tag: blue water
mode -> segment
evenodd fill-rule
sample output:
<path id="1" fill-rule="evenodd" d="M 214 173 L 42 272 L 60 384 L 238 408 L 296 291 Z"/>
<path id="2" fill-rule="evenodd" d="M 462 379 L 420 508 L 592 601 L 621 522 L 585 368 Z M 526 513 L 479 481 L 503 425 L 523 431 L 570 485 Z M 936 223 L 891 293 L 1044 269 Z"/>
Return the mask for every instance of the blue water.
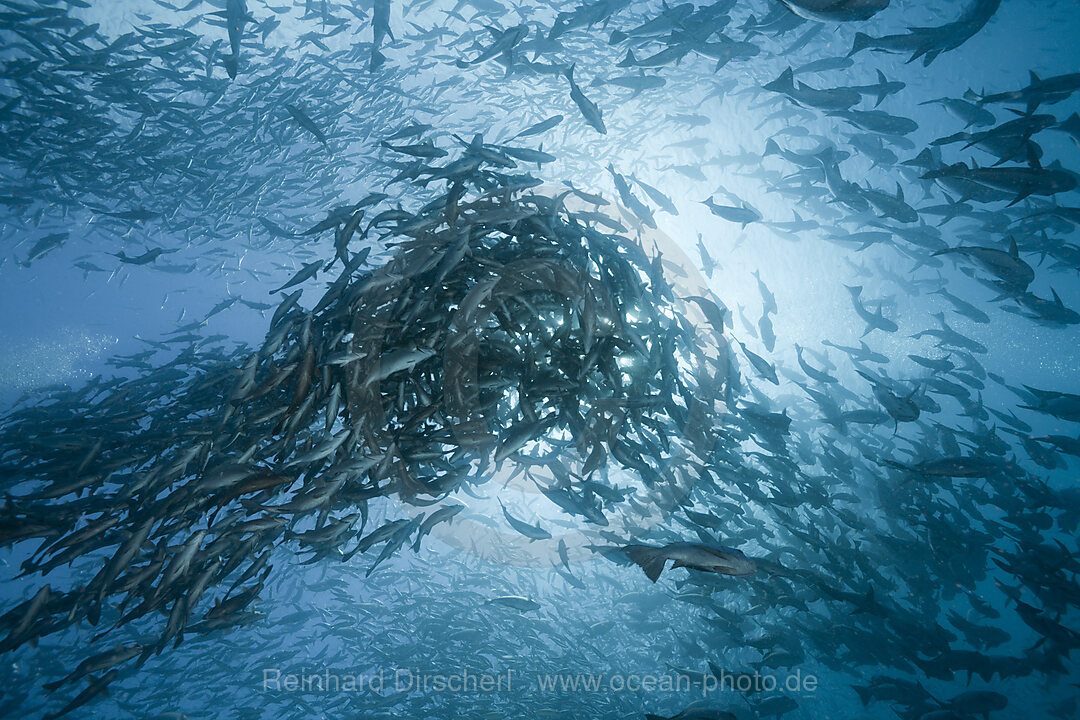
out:
<path id="1" fill-rule="evenodd" d="M 761 88 L 790 67 L 848 54 L 856 32 L 878 37 L 946 24 L 974 0 L 930 4 L 895 0 L 867 21 L 827 22 L 793 53 L 785 51 L 819 24 L 808 20 L 783 33 L 744 29 L 781 6 L 771 0 L 732 3 L 726 36 L 756 45 L 759 53 L 724 65 L 695 52 L 656 69 L 618 68 L 630 46 L 639 60 L 665 48 L 669 32 L 612 44 L 612 31 L 631 31 L 667 8 L 659 2 L 630 2 L 603 21 L 544 41 L 557 15 L 576 3 L 391 2 L 385 65 L 371 71 L 372 3 L 251 0 L 237 78 L 225 74 L 229 42 L 216 2 L 19 2 L 2 3 L 0 97 L 1 140 L 0 205 L 0 405 L 11 412 L 0 441 L 5 496 L 26 494 L 25 470 L 72 436 L 23 438 L 10 417 L 49 404 L 42 392 L 103 377 L 138 378 L 192 344 L 199 353 L 261 345 L 280 295 L 270 293 L 308 263 L 334 257 L 333 234 L 274 238 L 256 217 L 299 232 L 372 191 L 390 195 L 371 215 L 400 205 L 414 212 L 445 186 L 390 181 L 405 160 L 378 143 L 414 120 L 453 159 L 476 132 L 495 144 L 556 113 L 566 118 L 552 130 L 513 143 L 556 155 L 554 163 L 517 165 L 555 192 L 573 186 L 619 200 L 609 167 L 661 189 L 679 213 L 662 212 L 639 186 L 633 191 L 656 212 L 644 246 L 663 245 L 669 277 L 682 297 L 709 290 L 731 310 L 729 337 L 777 365 L 779 385 L 760 380 L 732 341 L 750 399 L 794 419 L 784 450 L 741 441 L 732 450 L 760 476 L 722 465 L 712 473 L 721 489 L 693 489 L 694 509 L 719 516 L 718 542 L 801 571 L 741 578 L 668 568 L 658 582 L 585 546 L 614 542 L 550 502 L 506 465 L 485 471 L 450 499 L 467 508 L 412 551 L 407 545 L 366 576 L 378 552 L 302 565 L 295 543 L 277 543 L 250 622 L 204 634 L 190 632 L 139 667 L 125 662 L 109 693 L 69 713 L 86 718 L 433 717 L 626 718 L 724 710 L 741 718 L 978 717 L 961 693 L 987 690 L 1008 700 L 989 717 L 1077 717 L 1080 588 L 1076 576 L 1077 456 L 1061 452 L 1056 469 L 1040 468 L 992 410 L 1021 417 L 1033 436 L 1077 436 L 1077 422 L 1020 408 L 1030 403 L 999 383 L 1080 394 L 1080 332 L 1075 325 L 1047 325 L 1010 311 L 984 270 L 955 255 L 936 256 L 901 233 L 923 228 L 945 246 L 1007 247 L 1011 235 L 1036 274 L 1027 291 L 1080 309 L 1075 227 L 1065 223 L 1026 224 L 1024 217 L 1049 206 L 1076 207 L 1076 190 L 1019 201 L 972 202 L 948 223 L 924 209 L 948 203 L 942 190 L 905 161 L 965 126 L 933 99 L 987 96 L 1080 70 L 1080 8 L 1071 3 L 1004 0 L 983 29 L 927 66 L 903 53 L 857 52 L 850 67 L 796 76 L 815 89 L 873 84 L 880 74 L 905 86 L 875 107 L 919 124 L 903 137 L 859 131 L 839 118 Z M 60 710 L 88 684 L 85 677 L 49 694 L 41 685 L 68 675 L 86 656 L 126 643 L 153 643 L 168 618 L 154 612 L 93 641 L 104 628 L 82 620 L 1 655 L 0 716 L 39 717 Z M 912 225 L 854 210 L 833 199 L 825 181 L 763 151 L 769 139 L 799 152 L 830 144 L 851 154 L 839 164 L 846 180 L 904 198 L 922 217 Z M 831 427 L 803 386 L 830 392 L 848 408 L 881 409 L 858 369 L 882 370 L 905 391 L 932 399 L 917 422 Z M 587 126 L 562 76 L 511 73 L 499 58 L 460 69 L 493 40 L 487 25 L 505 29 L 523 22 L 530 31 L 516 59 L 573 65 L 576 83 L 603 111 L 604 135 Z M 0 547 L 0 612 L 15 608 L 48 582 L 54 590 L 85 585 L 112 552 L 100 552 L 41 576 L 15 577 L 40 540 Z M 618 511 L 623 542 L 699 541 L 691 519 L 661 507 L 632 469 L 608 468 L 609 484 L 638 491 L 636 509 Z M 947 435 L 963 455 L 1013 460 L 1040 495 L 1010 477 L 926 479 L 881 463 L 883 459 L 910 464 L 950 454 Z M 967 354 L 968 408 L 930 385 L 935 374 L 908 356 L 961 360 Z M 1042 150 L 1041 166 L 1080 170 L 1076 138 L 1050 127 L 1032 136 Z M 920 683 L 930 699 L 912 708 L 913 690 L 865 703 L 852 686 L 885 687 L 879 676 Z M 242 298 L 195 329 L 202 339 L 139 356 L 229 298 Z M 988 352 L 967 353 L 915 334 L 939 327 L 936 314 Z M 390 496 L 371 503 L 366 532 L 419 509 Z M 131 45 L 112 54 L 145 61 L 133 70 L 101 72 L 99 51 L 131 32 Z M 701 200 L 751 205 L 763 220 L 743 225 L 714 216 Z M 899 327 L 867 333 L 845 284 Z M 994 156 L 962 142 L 941 147 L 943 161 L 994 165 Z M 765 303 L 755 272 L 775 298 L 775 349 L 767 350 L 758 325 Z M 799 368 L 796 345 L 813 367 L 829 369 L 844 390 L 814 386 Z M 858 365 L 824 342 L 857 348 L 862 340 L 890 362 Z M 592 81 L 640 74 L 666 81 L 641 93 Z M 500 500 L 511 515 L 547 529 L 553 538 L 531 542 L 506 524 Z M 877 164 L 850 141 L 855 134 L 881 142 L 897 159 Z M 285 112 L 285 102 L 302 108 L 329 139 L 326 147 Z M 1037 107 L 1060 123 L 1080 108 L 1071 95 Z M 955 312 L 940 287 L 989 315 L 983 324 Z M 1056 630 L 1039 632 L 1019 611 L 1012 588 Z M 996 126 L 1024 115 L 1022 104 L 987 104 Z M 68 233 L 60 246 L 26 263 L 37 240 L 55 231 Z M 337 271 L 305 284 L 302 304 L 310 309 Z M 885 230 L 889 238 L 863 249 L 844 234 Z M 369 242 L 373 267 L 391 258 L 395 247 L 372 237 Z M 120 262 L 153 247 L 171 251 L 145 266 Z M 489 600 L 518 595 L 539 604 L 527 611 Z M 193 625 L 232 582 L 204 595 Z M 557 573 L 559 540 L 571 548 L 566 577 Z M 791 234 L 774 225 L 798 218 L 817 225 Z M 996 631 L 990 640 L 962 631 L 965 620 Z M 140 208 L 155 214 L 138 222 L 107 215 Z M 90 23 L 99 25 L 90 39 L 59 43 Z M 718 268 L 703 272 L 698 236 Z M 10 500 L 3 508 L 5 524 L 21 512 Z M 28 76 L 18 63 L 44 59 Z M 871 587 L 876 605 L 858 607 Z M 875 110 L 871 95 L 854 109 Z"/>

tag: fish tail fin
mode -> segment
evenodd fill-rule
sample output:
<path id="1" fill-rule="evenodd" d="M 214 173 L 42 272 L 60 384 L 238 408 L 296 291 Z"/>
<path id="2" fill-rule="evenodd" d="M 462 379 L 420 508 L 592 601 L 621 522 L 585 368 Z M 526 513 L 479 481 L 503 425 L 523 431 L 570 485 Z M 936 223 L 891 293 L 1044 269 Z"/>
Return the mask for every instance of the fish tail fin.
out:
<path id="1" fill-rule="evenodd" d="M 852 48 L 848 55 L 850 57 L 855 54 L 870 47 L 873 40 L 869 35 L 861 32 L 857 32 L 854 38 Z"/>
<path id="2" fill-rule="evenodd" d="M 629 545 L 622 548 L 630 560 L 642 568 L 648 578 L 655 583 L 661 575 L 665 565 L 666 559 L 659 549 L 644 545 Z"/>

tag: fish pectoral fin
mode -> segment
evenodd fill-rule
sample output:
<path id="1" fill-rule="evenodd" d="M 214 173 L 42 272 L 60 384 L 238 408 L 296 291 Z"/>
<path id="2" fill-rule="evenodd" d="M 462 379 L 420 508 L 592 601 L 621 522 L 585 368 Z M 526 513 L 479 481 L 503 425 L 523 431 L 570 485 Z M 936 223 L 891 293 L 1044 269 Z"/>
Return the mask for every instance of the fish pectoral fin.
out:
<path id="1" fill-rule="evenodd" d="M 633 562 L 640 566 L 651 581 L 656 583 L 665 567 L 666 558 L 657 548 L 641 545 L 629 545 L 622 549 Z"/>

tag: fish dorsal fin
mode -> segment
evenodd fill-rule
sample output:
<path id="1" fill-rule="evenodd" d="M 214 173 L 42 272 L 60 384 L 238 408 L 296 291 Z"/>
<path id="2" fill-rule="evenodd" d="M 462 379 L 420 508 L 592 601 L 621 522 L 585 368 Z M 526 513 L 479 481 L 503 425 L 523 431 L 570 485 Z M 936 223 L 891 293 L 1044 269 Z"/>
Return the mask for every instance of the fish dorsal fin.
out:
<path id="1" fill-rule="evenodd" d="M 1042 81 L 1038 74 L 1033 71 L 1029 71 L 1030 84 L 1033 85 L 1041 84 Z"/>
<path id="2" fill-rule="evenodd" d="M 1064 303 L 1054 289 L 1051 287 L 1051 291 L 1054 301 L 1059 308 L 1064 307 Z"/>
<path id="3" fill-rule="evenodd" d="M 897 183 L 896 190 L 896 198 L 901 201 L 905 200 L 903 191 L 899 183 Z"/>
<path id="4" fill-rule="evenodd" d="M 878 82 L 883 85 L 888 82 L 886 77 L 880 69 L 877 69 Z"/>
<path id="5" fill-rule="evenodd" d="M 1009 238 L 1010 242 L 1009 253 L 1011 257 L 1015 259 L 1019 259 L 1018 247 L 1014 236 Z"/>

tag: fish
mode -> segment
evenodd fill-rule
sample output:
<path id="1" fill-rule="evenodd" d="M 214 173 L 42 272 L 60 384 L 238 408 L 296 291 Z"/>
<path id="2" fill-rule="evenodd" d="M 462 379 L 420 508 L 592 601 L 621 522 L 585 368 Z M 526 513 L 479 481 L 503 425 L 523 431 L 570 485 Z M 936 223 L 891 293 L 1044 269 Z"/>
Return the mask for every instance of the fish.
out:
<path id="1" fill-rule="evenodd" d="M 939 26 L 911 28 L 908 33 L 874 37 L 858 31 L 855 35 L 850 56 L 869 48 L 876 51 L 895 53 L 911 53 L 907 63 L 922 59 L 924 66 L 928 66 L 943 53 L 957 49 L 980 31 L 995 15 L 1002 0 L 972 0 L 958 19 Z"/>
<path id="2" fill-rule="evenodd" d="M 512 139 L 516 139 L 526 137 L 542 134 L 558 126 L 564 119 L 564 115 L 556 114 L 534 124 L 518 132 Z"/>
<path id="3" fill-rule="evenodd" d="M 828 373 L 813 367 L 803 359 L 803 348 L 799 345 L 795 343 L 798 363 L 805 374 L 810 378 L 822 384 L 838 383 L 838 379 Z"/>
<path id="4" fill-rule="evenodd" d="M 89 686 L 80 693 L 59 711 L 47 713 L 44 717 L 50 720 L 56 720 L 85 705 L 97 696 L 108 694 L 108 686 L 117 679 L 119 672 L 115 667 L 98 678 L 91 677 Z"/>
<path id="5" fill-rule="evenodd" d="M 829 117 L 837 117 L 862 130 L 883 135 L 906 135 L 918 130 L 918 124 L 909 118 L 899 117 L 875 110 L 866 111 L 850 110 L 828 112 Z"/>
<path id="6" fill-rule="evenodd" d="M 711 197 L 700 202 L 708 207 L 711 213 L 716 216 L 728 221 L 737 223 L 745 228 L 748 224 L 760 221 L 762 217 L 760 213 L 752 207 L 744 203 L 740 206 L 726 206 L 717 204 Z"/>
<path id="7" fill-rule="evenodd" d="M 860 102 L 861 96 L 858 91 L 848 88 L 816 89 L 794 79 L 794 70 L 789 66 L 784 72 L 773 81 L 762 86 L 764 90 L 784 95 L 799 105 L 829 111 L 845 111 Z"/>
<path id="8" fill-rule="evenodd" d="M 239 70 L 241 43 L 243 39 L 245 25 L 250 22 L 256 22 L 247 7 L 246 0 L 226 0 L 225 9 L 215 14 L 223 18 L 226 25 L 231 54 L 223 59 L 229 78 L 235 80 Z"/>
<path id="9" fill-rule="evenodd" d="M 583 93 L 574 80 L 573 73 L 576 65 L 572 65 L 563 72 L 570 86 L 570 93 L 571 99 L 579 109 L 587 124 L 602 135 L 608 133 L 602 117 L 602 113 L 599 107 Z"/>
<path id="10" fill-rule="evenodd" d="M 1027 288 L 1035 277 L 1034 269 L 1019 256 L 1019 251 L 1015 239 L 1010 239 L 1009 250 L 1005 251 L 996 248 L 976 246 L 961 246 L 939 250 L 932 254 L 935 256 L 950 254 L 960 255 L 972 261 L 1011 287 L 1022 290 Z"/>
<path id="11" fill-rule="evenodd" d="M 155 219 L 160 218 L 161 214 L 144 208 L 135 208 L 130 210 L 116 212 L 102 211 L 102 214 L 119 219 L 134 222 L 144 222 Z"/>
<path id="12" fill-rule="evenodd" d="M 270 292 L 273 294 L 297 285 L 315 277 L 322 266 L 322 261 L 318 261 L 305 264 L 297 274 L 283 285 Z"/>
<path id="13" fill-rule="evenodd" d="M 527 25 L 522 24 L 504 30 L 500 30 L 491 27 L 487 28 L 492 35 L 492 43 L 487 47 L 482 49 L 476 57 L 470 60 L 456 60 L 457 68 L 466 68 L 478 65 L 501 55 L 506 64 L 511 64 L 513 49 L 527 37 L 529 30 Z"/>
<path id="14" fill-rule="evenodd" d="M 484 603 L 491 606 L 493 604 L 508 607 L 521 612 L 528 612 L 540 609 L 542 605 L 528 598 L 521 596 L 508 595 L 506 596 L 501 596 L 490 599 Z"/>
<path id="15" fill-rule="evenodd" d="M 661 210 L 675 216 L 679 214 L 677 208 L 671 198 L 658 189 L 642 181 L 635 176 L 631 176 L 632 182 L 643 190 L 650 199 L 659 206 Z"/>
<path id="16" fill-rule="evenodd" d="M 697 247 L 703 271 L 705 272 L 707 278 L 711 279 L 717 267 L 717 265 L 715 261 L 704 244 L 700 233 L 698 237 Z"/>
<path id="17" fill-rule="evenodd" d="M 155 260 L 165 254 L 176 252 L 176 249 L 156 248 L 152 248 L 146 252 L 136 256 L 128 256 L 123 251 L 112 254 L 119 259 L 122 263 L 134 265 L 145 265 L 153 263 Z"/>
<path id="18" fill-rule="evenodd" d="M 513 517 L 506 508 L 500 498 L 499 503 L 505 518 L 510 526 L 518 533 L 530 539 L 530 541 L 552 539 L 552 534 L 538 525 L 532 525 Z"/>
<path id="19" fill-rule="evenodd" d="M 303 128 L 309 132 L 325 147 L 329 147 L 327 138 L 324 134 L 305 112 L 300 108 L 288 103 L 284 103 L 283 105 L 293 119 Z"/>
<path id="20" fill-rule="evenodd" d="M 1080 73 L 1070 73 L 1042 79 L 1035 71 L 1029 71 L 1029 85 L 1019 90 L 999 93 L 985 94 L 977 98 L 978 105 L 1002 103 L 1025 105 L 1026 114 L 1030 115 L 1044 103 L 1053 104 L 1069 98 L 1080 89 Z"/>
<path id="21" fill-rule="evenodd" d="M 879 378 L 873 376 L 861 370 L 855 371 L 872 384 L 874 397 L 882 407 L 894 421 L 896 427 L 902 422 L 914 422 L 918 420 L 921 414 L 921 410 L 914 400 L 917 389 L 905 395 L 900 395 L 895 392 L 884 382 Z"/>
<path id="22" fill-rule="evenodd" d="M 636 98 L 643 92 L 664 87 L 666 83 L 666 78 L 641 74 L 637 75 L 618 76 L 605 79 L 596 78 L 590 85 L 595 86 L 614 86 L 632 90 L 631 99 Z M 636 58 L 633 64 L 637 65 Z"/>
<path id="23" fill-rule="evenodd" d="M 1009 205 L 1014 205 L 1032 195 L 1050 196 L 1075 189 L 1077 185 L 1077 178 L 1066 171 L 1054 168 L 1044 168 L 1036 162 L 1032 167 L 981 167 L 974 163 L 970 167 L 962 162 L 953 165 L 931 170 L 923 175 L 924 179 L 946 179 L 950 178 L 968 180 L 978 185 L 983 185 L 1009 193 L 1015 194 Z"/>
<path id="24" fill-rule="evenodd" d="M 632 562 L 641 567 L 649 579 L 655 583 L 661 575 L 668 560 L 674 560 L 673 568 L 683 567 L 723 575 L 729 575 L 740 577 L 754 575 L 757 571 L 756 563 L 738 550 L 721 546 L 713 546 L 694 543 L 676 542 L 662 547 L 634 544 L 623 546 L 620 550 L 628 556 Z"/>
<path id="25" fill-rule="evenodd" d="M 93 673 L 107 671 L 114 666 L 122 664 L 140 655 L 144 648 L 139 644 L 119 646 L 86 659 L 82 662 L 67 676 L 57 681 L 44 684 L 43 687 L 51 692 L 66 684 L 77 681 Z"/>
<path id="26" fill-rule="evenodd" d="M 877 82 L 872 84 L 853 86 L 851 88 L 861 94 L 875 97 L 875 109 L 887 98 L 900 92 L 906 88 L 906 84 L 899 81 L 890 81 L 879 68 L 877 72 Z M 902 129 L 911 127 L 915 122 L 904 118 L 896 118 L 882 114 L 875 113 L 871 115 L 857 114 L 853 117 L 859 118 L 865 121 L 869 119 L 869 124 L 884 123 L 885 132 L 889 134 L 895 134 L 898 127 Z M 857 126 L 866 128 L 867 123 L 851 122 Z M 849 113 L 858 113 L 858 111 L 849 111 Z M 847 60 L 852 60 L 848 55 Z"/>
<path id="27" fill-rule="evenodd" d="M 940 458 L 922 461 L 913 465 L 907 465 L 893 461 L 884 461 L 893 466 L 927 478 L 947 477 L 952 478 L 985 478 L 995 475 L 1001 471 L 1002 465 L 998 462 L 977 457 L 960 457 Z"/>
<path id="28" fill-rule="evenodd" d="M 811 20 L 823 22 L 841 22 L 864 21 L 872 17 L 889 6 L 889 0 L 781 0 L 782 3 L 798 16 Z"/>
<path id="29" fill-rule="evenodd" d="M 856 313 L 866 324 L 866 329 L 863 334 L 863 338 L 875 329 L 890 333 L 898 332 L 899 327 L 895 322 L 884 317 L 880 303 L 877 313 L 871 313 L 864 305 L 861 299 L 862 286 L 845 286 L 849 293 Z"/>
<path id="30" fill-rule="evenodd" d="M 1038 389 L 1024 384 L 1024 387 L 1033 399 L 1018 407 L 1032 410 L 1065 420 L 1076 422 L 1080 422 L 1080 394 L 1049 390 Z"/>
<path id="31" fill-rule="evenodd" d="M 385 64 L 387 57 L 380 51 L 387 36 L 393 41 L 396 39 L 390 26 L 391 0 L 374 0 L 372 16 L 372 27 L 373 37 L 369 60 L 369 72 L 373 73 L 381 68 Z"/>
<path id="32" fill-rule="evenodd" d="M 763 358 L 749 350 L 742 341 L 737 341 L 742 349 L 744 354 L 760 377 L 768 381 L 774 385 L 779 385 L 779 380 L 774 366 Z"/>
<path id="33" fill-rule="evenodd" d="M 638 219 L 643 225 L 653 228 L 657 226 L 650 208 L 634 195 L 626 178 L 616 171 L 610 163 L 607 170 L 612 177 L 618 194 L 623 203 Z"/>
<path id="34" fill-rule="evenodd" d="M 38 239 L 30 250 L 25 260 L 20 262 L 21 267 L 29 267 L 31 263 L 63 245 L 69 234 L 68 232 L 57 232 L 48 234 Z"/>

